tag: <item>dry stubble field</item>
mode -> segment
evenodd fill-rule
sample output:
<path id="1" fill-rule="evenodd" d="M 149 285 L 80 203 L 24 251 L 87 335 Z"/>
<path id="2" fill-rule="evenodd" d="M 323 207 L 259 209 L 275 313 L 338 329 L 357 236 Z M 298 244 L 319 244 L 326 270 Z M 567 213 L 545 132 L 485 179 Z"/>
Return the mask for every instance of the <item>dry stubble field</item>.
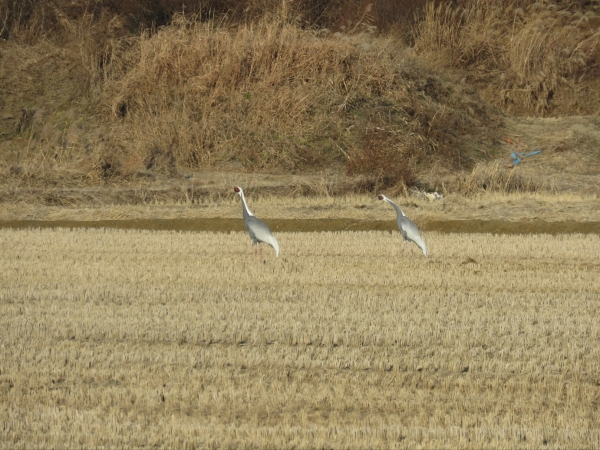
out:
<path id="1" fill-rule="evenodd" d="M 0 319 L 2 328 L 0 356 L 1 448 L 131 446 L 199 447 L 468 448 L 597 448 L 600 444 L 600 327 L 597 320 L 600 310 L 600 237 L 595 235 L 548 235 L 506 236 L 426 233 L 430 258 L 402 249 L 400 233 L 278 233 L 283 255 L 277 260 L 268 246 L 261 257 L 254 256 L 246 233 L 218 234 L 106 230 L 0 230 Z"/>

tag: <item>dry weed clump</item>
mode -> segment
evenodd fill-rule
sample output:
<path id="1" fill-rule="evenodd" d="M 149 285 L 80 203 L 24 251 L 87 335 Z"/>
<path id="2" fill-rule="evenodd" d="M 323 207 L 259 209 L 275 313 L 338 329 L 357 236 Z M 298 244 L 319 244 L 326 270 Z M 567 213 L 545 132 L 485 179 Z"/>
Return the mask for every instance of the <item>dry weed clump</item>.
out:
<path id="1" fill-rule="evenodd" d="M 468 70 L 468 80 L 478 85 L 483 97 L 512 113 L 544 115 L 565 112 L 583 114 L 596 112 L 597 95 L 580 87 L 580 83 L 588 76 L 595 76 L 589 63 L 598 60 L 600 36 L 598 21 L 593 9 L 581 10 L 555 2 L 536 2 L 525 6 L 509 2 L 475 1 L 463 7 L 448 3 L 428 3 L 423 21 L 418 24 L 416 47 L 418 53 L 428 55 L 442 65 L 462 68 Z"/>
<path id="2" fill-rule="evenodd" d="M 400 254 L 402 240 L 399 233 L 278 233 L 282 257 L 255 258 L 246 233 L 219 234 L 98 230 L 13 230 L 0 230 L 0 323 L 3 328 L 0 350 L 0 420 L 2 424 L 1 448 L 132 446 L 255 447 L 404 448 L 592 447 L 599 441 L 597 397 L 600 354 L 598 316 L 600 239 L 597 235 L 509 236 L 424 233 L 432 255 L 428 258 Z"/>
<path id="3" fill-rule="evenodd" d="M 116 116 L 122 116 L 129 121 L 125 138 L 128 148 L 147 159 L 150 152 L 172 153 L 179 164 L 190 166 L 210 166 L 216 163 L 236 159 L 248 167 L 262 168 L 275 166 L 293 168 L 300 164 L 310 165 L 337 158 L 340 152 L 328 143 L 327 129 L 335 129 L 335 120 L 329 113 L 346 90 L 357 54 L 353 46 L 342 41 L 324 41 L 293 26 L 265 23 L 243 27 L 232 31 L 213 22 L 199 23 L 180 16 L 172 26 L 152 35 L 141 36 L 132 47 L 111 56 L 109 73 L 101 95 Z"/>
<path id="4" fill-rule="evenodd" d="M 369 131 L 365 141 L 363 150 L 355 153 L 347 165 L 347 172 L 352 175 L 359 174 L 364 176 L 356 190 L 366 192 L 377 192 L 382 189 L 414 185 L 416 181 L 415 165 L 423 157 L 423 153 L 411 136 L 404 135 L 400 138 L 387 131 L 374 129 Z"/>
<path id="5" fill-rule="evenodd" d="M 526 175 L 521 173 L 518 167 L 507 168 L 506 163 L 497 161 L 477 163 L 472 172 L 463 178 L 457 178 L 447 184 L 450 191 L 468 195 L 486 192 L 507 194 L 522 193 L 545 192 L 552 193 L 554 190 L 551 180 L 544 179 L 531 174 Z"/>
<path id="6" fill-rule="evenodd" d="M 126 41 L 115 42 L 105 66 L 100 98 L 117 120 L 123 120 L 124 126 L 120 141 L 114 140 L 112 145 L 137 154 L 140 161 L 148 160 L 151 151 L 173 159 L 180 166 L 205 167 L 237 160 L 250 169 L 272 168 L 290 170 L 320 167 L 324 164 L 346 164 L 349 173 L 364 173 L 378 183 L 414 183 L 416 165 L 428 165 L 433 159 L 457 168 L 470 164 L 473 141 L 485 141 L 495 134 L 488 126 L 501 124 L 497 113 L 460 88 L 443 82 L 429 70 L 416 64 L 395 39 L 375 38 L 368 33 L 349 35 L 323 35 L 280 19 L 233 27 L 217 21 L 199 22 L 179 14 L 170 27 Z"/>

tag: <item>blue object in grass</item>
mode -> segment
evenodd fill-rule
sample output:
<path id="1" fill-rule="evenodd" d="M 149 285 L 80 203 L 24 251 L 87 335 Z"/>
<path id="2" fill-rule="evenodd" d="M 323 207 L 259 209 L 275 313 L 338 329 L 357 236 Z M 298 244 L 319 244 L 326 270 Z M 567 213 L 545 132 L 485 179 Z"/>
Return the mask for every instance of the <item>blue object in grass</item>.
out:
<path id="1" fill-rule="evenodd" d="M 512 151 L 511 156 L 513 160 L 512 164 L 515 165 L 519 164 L 522 161 L 521 158 L 532 156 L 538 154 L 542 152 L 542 150 L 536 150 L 536 151 L 526 154 L 525 154 L 518 152 L 513 152 Z"/>

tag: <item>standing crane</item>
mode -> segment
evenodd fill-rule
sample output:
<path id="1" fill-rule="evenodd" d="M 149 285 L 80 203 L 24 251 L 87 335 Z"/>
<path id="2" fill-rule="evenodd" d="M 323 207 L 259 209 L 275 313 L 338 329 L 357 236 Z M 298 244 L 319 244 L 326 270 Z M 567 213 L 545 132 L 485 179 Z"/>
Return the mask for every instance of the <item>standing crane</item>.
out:
<path id="1" fill-rule="evenodd" d="M 279 254 L 279 245 L 276 239 L 271 232 L 268 226 L 262 221 L 253 215 L 248 208 L 242 188 L 238 186 L 234 187 L 234 192 L 240 195 L 242 202 L 243 217 L 245 226 L 253 242 L 253 246 L 263 242 L 271 246 L 275 249 L 277 258 Z"/>
<path id="2" fill-rule="evenodd" d="M 424 255 L 427 256 L 428 252 L 426 245 L 417 227 L 403 212 L 400 207 L 384 195 L 380 194 L 378 197 L 379 200 L 384 200 L 393 206 L 397 214 L 397 224 L 403 237 L 403 243 L 412 241 L 422 250 Z"/>

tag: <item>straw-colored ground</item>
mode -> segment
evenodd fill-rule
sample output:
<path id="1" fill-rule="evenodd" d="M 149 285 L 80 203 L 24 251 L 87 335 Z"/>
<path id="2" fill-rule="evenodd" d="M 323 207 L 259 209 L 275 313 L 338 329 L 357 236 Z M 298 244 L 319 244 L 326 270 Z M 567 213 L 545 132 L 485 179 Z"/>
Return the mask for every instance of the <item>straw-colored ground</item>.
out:
<path id="1" fill-rule="evenodd" d="M 600 446 L 600 324 L 600 237 L 594 235 L 514 236 L 425 234 L 432 256 L 402 250 L 401 236 L 384 232 L 277 234 L 283 253 L 277 260 L 269 247 L 255 257 L 246 233 L 220 234 L 87 230 L 0 230 L 0 325 L 0 446 L 4 448 L 130 446 L 201 447 L 466 448 L 594 448 Z"/>
<path id="2" fill-rule="evenodd" d="M 513 221 L 545 221 L 600 222 L 600 196 L 596 194 L 567 193 L 554 195 L 543 193 L 517 193 L 513 194 L 487 193 L 468 197 L 450 194 L 441 200 L 431 202 L 423 198 L 389 194 L 403 209 L 405 213 L 419 225 L 429 221 L 462 220 L 488 220 L 495 219 Z M 143 205 L 119 204 L 105 204 L 44 206 L 18 202 L 0 205 L 0 221 L 25 220 L 77 220 L 84 221 L 130 219 L 179 219 L 210 218 L 241 218 L 241 202 L 233 191 L 234 183 L 215 185 L 214 197 L 196 201 L 181 201 L 150 199 Z M 265 195 L 256 194 L 251 187 L 247 196 L 250 209 L 259 217 L 266 219 L 322 219 L 343 218 L 365 220 L 394 220 L 395 214 L 392 208 L 378 201 L 376 195 L 358 195 L 301 197 Z"/>

